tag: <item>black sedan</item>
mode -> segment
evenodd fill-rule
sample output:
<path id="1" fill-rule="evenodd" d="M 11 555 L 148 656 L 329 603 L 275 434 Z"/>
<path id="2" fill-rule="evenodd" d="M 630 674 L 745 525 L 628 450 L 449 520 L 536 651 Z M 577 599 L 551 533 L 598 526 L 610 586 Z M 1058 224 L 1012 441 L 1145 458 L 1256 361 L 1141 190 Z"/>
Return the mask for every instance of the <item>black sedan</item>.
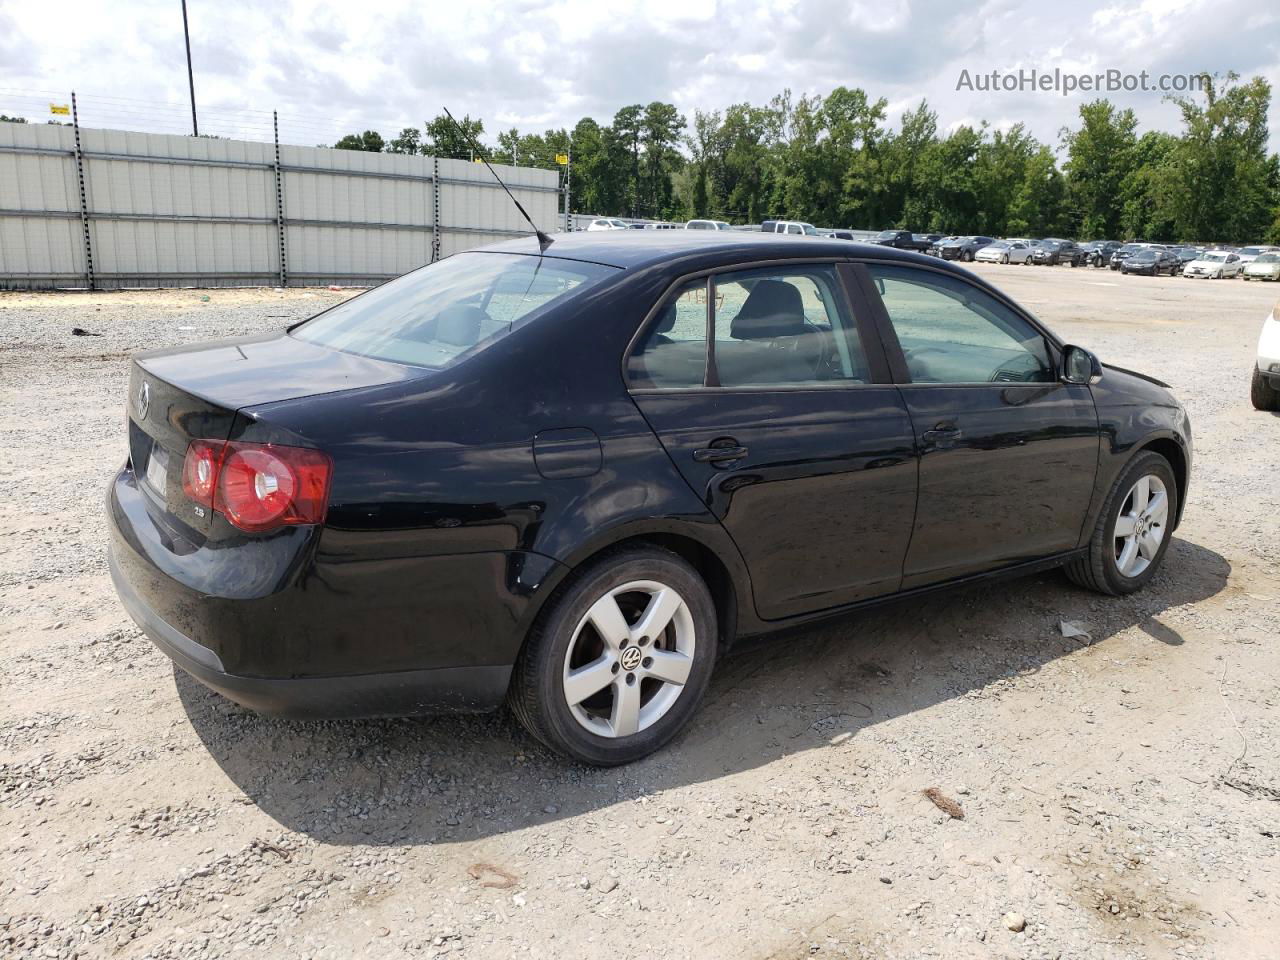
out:
<path id="1" fill-rule="evenodd" d="M 958 236 L 939 240 L 930 247 L 928 252 L 944 260 L 957 260 L 972 263 L 978 250 L 994 242 L 994 238 L 983 236 Z"/>
<path id="2" fill-rule="evenodd" d="M 1162 272 L 1172 276 L 1180 274 L 1183 266 L 1182 260 L 1170 250 L 1149 248 L 1135 252 L 1121 262 L 1120 267 L 1122 274 L 1134 274 L 1150 276 L 1159 276 Z"/>
<path id="3" fill-rule="evenodd" d="M 983 577 L 1064 566 L 1075 583 L 1111 595 L 1138 590 L 1157 572 L 1182 513 L 1192 462 L 1188 417 L 1165 385 L 1065 344 L 1003 293 L 966 271 L 921 255 L 839 240 L 691 231 L 560 235 L 542 255 L 532 238 L 458 255 L 405 275 L 282 332 L 136 356 L 128 392 L 128 460 L 109 486 L 110 566 L 122 604 L 166 655 L 201 682 L 256 710 L 299 716 L 392 715 L 495 708 L 506 701 L 538 740 L 592 765 L 624 763 L 658 749 L 691 720 L 720 653 L 736 639 Z"/>

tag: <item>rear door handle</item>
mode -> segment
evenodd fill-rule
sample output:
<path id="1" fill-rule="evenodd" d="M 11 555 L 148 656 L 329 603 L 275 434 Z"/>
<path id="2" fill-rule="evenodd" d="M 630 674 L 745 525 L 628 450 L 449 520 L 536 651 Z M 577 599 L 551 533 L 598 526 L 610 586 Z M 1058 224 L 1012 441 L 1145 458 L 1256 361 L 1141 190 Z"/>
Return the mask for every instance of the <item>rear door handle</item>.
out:
<path id="1" fill-rule="evenodd" d="M 692 456 L 695 461 L 716 464 L 725 464 L 747 457 L 748 449 L 733 442 L 723 443 L 715 441 L 711 446 L 694 450 Z"/>

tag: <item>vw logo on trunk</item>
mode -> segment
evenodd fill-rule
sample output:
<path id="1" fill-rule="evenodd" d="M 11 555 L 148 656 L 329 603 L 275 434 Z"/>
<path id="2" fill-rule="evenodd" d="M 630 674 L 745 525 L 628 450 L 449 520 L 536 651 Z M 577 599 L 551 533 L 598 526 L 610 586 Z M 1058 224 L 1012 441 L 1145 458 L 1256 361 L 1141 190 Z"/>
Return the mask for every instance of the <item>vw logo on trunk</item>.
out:
<path id="1" fill-rule="evenodd" d="M 136 405 L 139 420 L 145 420 L 148 414 L 150 402 L 150 392 L 149 383 L 144 380 L 138 393 Z"/>

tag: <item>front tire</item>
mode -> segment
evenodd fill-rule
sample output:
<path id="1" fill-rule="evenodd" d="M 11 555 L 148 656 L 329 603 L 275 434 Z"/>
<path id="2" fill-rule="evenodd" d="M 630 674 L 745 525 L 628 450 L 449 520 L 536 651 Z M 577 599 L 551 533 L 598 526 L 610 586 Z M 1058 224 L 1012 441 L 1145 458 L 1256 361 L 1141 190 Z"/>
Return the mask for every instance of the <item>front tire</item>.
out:
<path id="1" fill-rule="evenodd" d="M 686 725 L 701 701 L 715 664 L 718 638 L 716 607 L 708 589 L 696 570 L 675 553 L 655 547 L 638 547 L 606 554 L 574 575 L 540 615 L 514 668 L 508 701 L 516 717 L 535 738 L 554 751 L 588 765 L 610 766 L 633 762 L 661 748 Z"/>
<path id="2" fill-rule="evenodd" d="M 1073 582 L 1088 589 L 1113 596 L 1131 593 L 1143 587 L 1159 569 L 1172 537 L 1172 526 L 1176 517 L 1179 493 L 1171 466 L 1163 456 L 1147 450 L 1139 454 L 1121 474 L 1111 489 L 1089 541 L 1087 555 L 1066 565 L 1066 573 Z"/>
<path id="3" fill-rule="evenodd" d="M 1280 411 L 1280 390 L 1274 389 L 1255 364 L 1252 375 L 1250 394 L 1252 405 L 1256 410 L 1269 412 Z"/>

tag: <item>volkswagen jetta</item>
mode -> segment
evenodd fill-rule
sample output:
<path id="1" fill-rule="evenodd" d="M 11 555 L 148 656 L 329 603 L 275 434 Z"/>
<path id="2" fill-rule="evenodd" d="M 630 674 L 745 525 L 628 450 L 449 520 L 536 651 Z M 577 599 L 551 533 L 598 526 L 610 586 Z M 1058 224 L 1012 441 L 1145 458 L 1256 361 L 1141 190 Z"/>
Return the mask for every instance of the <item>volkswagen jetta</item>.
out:
<path id="1" fill-rule="evenodd" d="M 1188 417 L 1164 383 L 1101 363 L 1083 348 L 1066 344 L 1000 291 L 959 267 L 914 253 L 838 240 L 687 231 L 561 235 L 543 252 L 531 238 L 455 256 L 403 276 L 279 333 L 148 353 L 134 358 L 128 394 L 128 460 L 110 485 L 111 569 L 123 605 L 162 651 L 204 684 L 255 710 L 299 716 L 384 715 L 491 709 L 506 701 L 535 737 L 568 756 L 594 765 L 627 762 L 659 748 L 690 721 L 721 652 L 732 640 L 963 582 L 1063 566 L 1075 582 L 1110 595 L 1136 591 L 1157 572 L 1183 510 L 1192 464 Z"/>

